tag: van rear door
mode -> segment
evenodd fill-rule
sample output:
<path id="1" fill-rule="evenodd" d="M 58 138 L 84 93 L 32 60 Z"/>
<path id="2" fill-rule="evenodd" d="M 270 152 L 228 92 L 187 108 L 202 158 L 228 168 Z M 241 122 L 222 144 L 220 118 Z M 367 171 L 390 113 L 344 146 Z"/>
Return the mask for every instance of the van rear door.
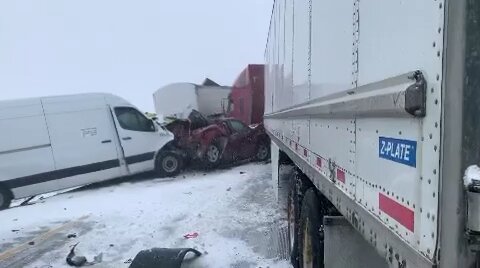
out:
<path id="1" fill-rule="evenodd" d="M 50 141 L 41 103 L 40 99 L 29 99 L 25 100 L 5 101 L 0 102 L 0 183 L 2 183 L 12 190 L 15 198 L 19 198 L 36 194 L 43 191 L 38 185 L 44 179 L 55 169 Z"/>
<path id="2" fill-rule="evenodd" d="M 65 98 L 58 98 L 46 99 L 44 103 L 45 115 L 50 135 L 56 168 L 58 175 L 55 177 L 58 181 L 52 181 L 56 188 L 66 188 L 101 181 L 121 176 L 119 158 L 115 144 L 116 134 L 112 121 L 109 109 L 102 98 L 86 98 L 84 99 L 79 97 L 71 98 Z"/>

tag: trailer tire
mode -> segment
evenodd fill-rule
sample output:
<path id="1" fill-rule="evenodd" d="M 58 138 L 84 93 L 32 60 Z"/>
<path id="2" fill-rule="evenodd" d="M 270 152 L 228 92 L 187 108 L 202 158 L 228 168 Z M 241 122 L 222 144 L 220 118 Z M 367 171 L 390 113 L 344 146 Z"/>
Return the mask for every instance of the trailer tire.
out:
<path id="1" fill-rule="evenodd" d="M 302 203 L 300 225 L 301 226 L 299 236 L 299 247 L 298 247 L 300 259 L 300 268 L 315 267 L 324 267 L 324 244 L 323 221 L 323 213 L 320 206 L 321 202 L 313 188 L 307 190 L 304 196 Z"/>
<path id="2" fill-rule="evenodd" d="M 302 178 L 302 174 L 297 171 L 293 173 L 290 183 L 287 200 L 287 208 L 288 230 L 288 235 L 290 255 L 291 264 L 296 268 L 299 267 L 299 259 L 298 242 L 300 222 L 302 200 L 304 194 L 309 187 Z"/>
<path id="3" fill-rule="evenodd" d="M 1 186 L 0 187 L 0 210 L 3 210 L 9 208 L 12 200 L 13 199 L 12 196 L 11 192 Z"/>
<path id="4" fill-rule="evenodd" d="M 178 175 L 181 171 L 183 165 L 183 161 L 182 156 L 178 154 L 171 151 L 167 151 L 163 152 L 160 152 L 156 160 L 156 170 L 157 174 L 161 177 L 172 177 Z"/>

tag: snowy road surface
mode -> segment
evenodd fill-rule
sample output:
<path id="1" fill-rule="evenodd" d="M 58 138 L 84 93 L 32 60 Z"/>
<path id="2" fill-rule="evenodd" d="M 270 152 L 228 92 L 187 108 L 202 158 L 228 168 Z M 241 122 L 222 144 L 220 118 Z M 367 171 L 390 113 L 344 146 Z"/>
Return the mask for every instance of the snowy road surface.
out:
<path id="1" fill-rule="evenodd" d="M 71 246 L 78 242 L 77 254 L 86 256 L 90 260 L 98 254 L 103 253 L 103 262 L 92 267 L 128 267 L 128 260 L 133 258 L 140 250 L 156 247 L 169 247 L 173 248 L 194 247 L 205 254 L 186 267 L 290 267 L 288 262 L 279 257 L 286 242 L 282 234 L 285 221 L 283 214 L 275 204 L 271 180 L 270 166 L 262 164 L 249 164 L 225 170 L 221 170 L 206 174 L 202 172 L 192 172 L 182 175 L 175 179 L 153 179 L 135 180 L 84 190 L 64 193 L 44 200 L 31 206 L 17 207 L 0 212 L 1 223 L 0 230 L 0 267 L 68 267 L 65 260 Z M 186 240 L 183 235 L 197 231 L 198 237 Z M 73 233 L 76 237 L 66 238 Z"/>

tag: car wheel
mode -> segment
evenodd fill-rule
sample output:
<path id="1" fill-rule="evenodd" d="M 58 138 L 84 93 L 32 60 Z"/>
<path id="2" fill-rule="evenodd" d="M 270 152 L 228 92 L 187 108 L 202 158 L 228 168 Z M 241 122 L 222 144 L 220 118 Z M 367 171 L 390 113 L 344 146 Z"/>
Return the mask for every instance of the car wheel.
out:
<path id="1" fill-rule="evenodd" d="M 3 188 L 0 187 L 0 210 L 3 210 L 9 208 L 12 200 L 12 196 L 11 193 Z"/>
<path id="2" fill-rule="evenodd" d="M 211 168 L 216 167 L 220 164 L 221 158 L 221 152 L 222 154 L 220 147 L 217 142 L 213 142 L 209 145 L 208 146 L 205 155 L 205 157 L 204 157 L 207 167 Z"/>
<path id="3" fill-rule="evenodd" d="M 264 142 L 263 142 L 259 144 L 257 148 L 256 159 L 258 161 L 265 161 L 269 159 L 270 157 L 270 147 L 268 143 Z"/>
<path id="4" fill-rule="evenodd" d="M 324 267 L 324 249 L 323 216 L 320 206 L 320 201 L 312 187 L 305 194 L 302 203 L 300 224 L 299 245 L 298 249 L 299 251 L 299 263 L 301 268 L 320 267 Z"/>
<path id="5" fill-rule="evenodd" d="M 158 174 L 162 177 L 170 177 L 175 176 L 179 174 L 182 168 L 182 161 L 183 163 L 181 156 L 175 153 L 171 152 L 164 152 L 159 154 L 157 158 L 156 169 Z"/>

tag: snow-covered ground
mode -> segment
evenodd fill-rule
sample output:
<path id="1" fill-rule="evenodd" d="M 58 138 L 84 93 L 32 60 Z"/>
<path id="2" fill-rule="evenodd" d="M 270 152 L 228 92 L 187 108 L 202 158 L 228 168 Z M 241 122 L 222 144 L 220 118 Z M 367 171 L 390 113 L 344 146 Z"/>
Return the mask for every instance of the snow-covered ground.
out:
<path id="1" fill-rule="evenodd" d="M 192 172 L 182 175 L 175 179 L 151 179 L 135 180 L 78 191 L 63 193 L 43 200 L 31 206 L 17 207 L 0 212 L 0 267 L 67 267 L 65 260 L 71 246 L 78 242 L 77 253 L 91 259 L 96 255 L 103 253 L 103 262 L 92 267 L 128 267 L 128 260 L 133 259 L 140 250 L 156 247 L 182 248 L 193 247 L 205 254 L 192 263 L 187 267 L 290 267 L 288 262 L 279 258 L 285 245 L 282 231 L 285 224 L 283 213 L 276 205 L 272 188 L 270 166 L 263 164 L 249 164 L 225 170 L 221 170 L 206 174 L 202 172 Z M 198 237 L 185 240 L 183 235 L 197 231 Z M 76 237 L 67 238 L 67 234 L 76 234 Z M 23 244 L 18 251 L 11 249 Z M 29 245 L 28 241 L 35 241 L 35 245 Z"/>

